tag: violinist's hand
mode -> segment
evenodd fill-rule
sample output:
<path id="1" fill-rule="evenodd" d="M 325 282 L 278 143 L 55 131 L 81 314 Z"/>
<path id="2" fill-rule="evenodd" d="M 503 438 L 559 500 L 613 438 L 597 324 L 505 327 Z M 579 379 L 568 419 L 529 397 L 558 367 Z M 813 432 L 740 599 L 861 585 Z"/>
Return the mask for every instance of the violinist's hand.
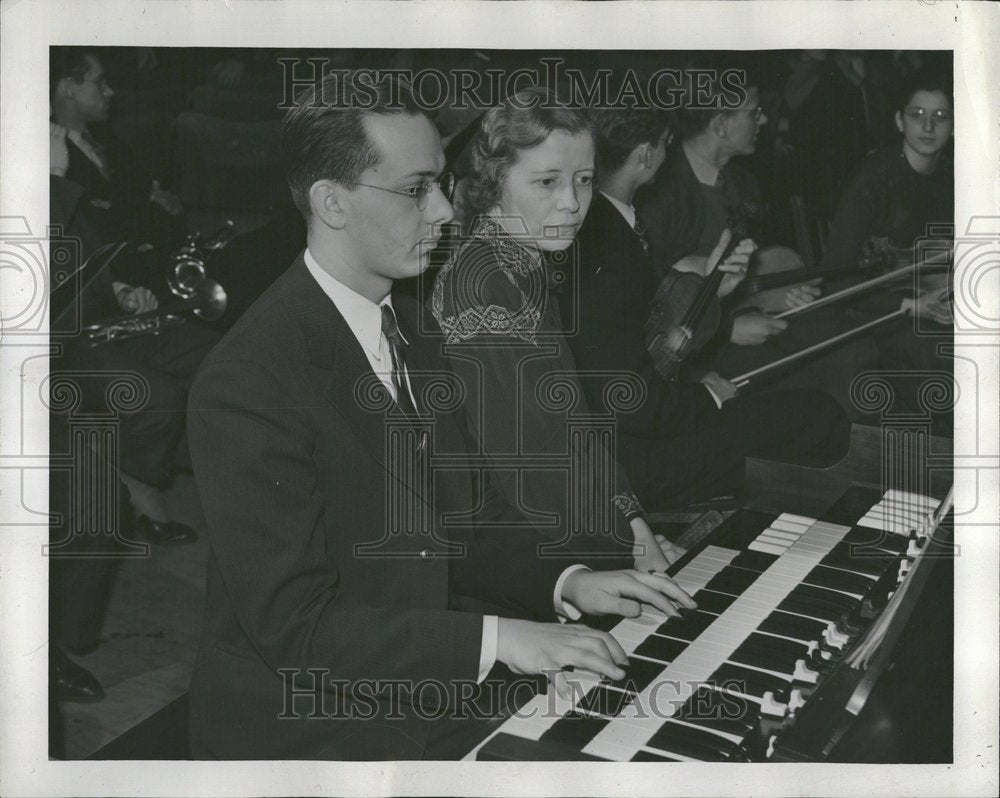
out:
<path id="1" fill-rule="evenodd" d="M 763 313 L 756 311 L 740 315 L 735 318 L 730 340 L 734 344 L 746 346 L 759 345 L 770 337 L 779 333 L 786 329 L 788 325 L 786 321 L 773 318 Z"/>
<path id="2" fill-rule="evenodd" d="M 730 381 L 722 377 L 716 371 L 706 373 L 699 382 L 706 385 L 722 404 L 738 395 L 738 388 Z"/>
<path id="3" fill-rule="evenodd" d="M 953 310 L 950 298 L 950 289 L 944 289 L 927 291 L 915 300 L 907 298 L 902 301 L 901 308 L 910 312 L 921 319 L 929 319 L 945 326 L 953 326 Z"/>
<path id="4" fill-rule="evenodd" d="M 784 296 L 784 303 L 787 308 L 794 308 L 803 306 L 811 303 L 822 294 L 822 289 L 817 285 L 809 283 L 793 287 L 786 292 Z"/>
<path id="5" fill-rule="evenodd" d="M 686 550 L 673 544 L 664 535 L 654 535 L 646 520 L 642 518 L 635 518 L 630 522 L 634 538 L 633 556 L 636 570 L 642 573 L 648 573 L 652 571 L 665 571 L 675 562 L 686 553 Z"/>
<path id="6" fill-rule="evenodd" d="M 681 606 L 692 609 L 697 606 L 693 599 L 670 578 L 660 573 L 649 574 L 633 570 L 603 571 L 577 570 L 568 575 L 562 587 L 562 599 L 584 614 L 595 615 L 617 615 L 634 618 L 640 614 L 642 604 L 651 605 L 668 616 L 680 615 L 676 607 Z"/>
<path id="7" fill-rule="evenodd" d="M 717 245 L 707 259 L 706 275 L 711 273 L 715 268 L 727 273 L 722 279 L 717 294 L 720 299 L 732 293 L 739 284 L 746 277 L 750 257 L 757 248 L 756 244 L 750 239 L 742 239 L 726 260 L 720 264 L 718 262 L 732 237 L 731 231 L 727 228 L 722 234 Z"/>

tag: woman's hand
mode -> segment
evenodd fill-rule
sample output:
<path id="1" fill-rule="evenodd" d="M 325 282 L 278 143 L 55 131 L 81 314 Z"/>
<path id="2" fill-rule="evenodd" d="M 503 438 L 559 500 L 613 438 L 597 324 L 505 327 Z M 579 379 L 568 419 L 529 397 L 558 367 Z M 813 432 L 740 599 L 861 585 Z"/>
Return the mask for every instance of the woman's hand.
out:
<path id="1" fill-rule="evenodd" d="M 919 318 L 924 319 L 929 319 L 942 325 L 949 326 L 953 325 L 953 310 L 949 288 L 927 291 L 915 300 L 908 298 L 903 300 L 901 308 L 909 311 Z"/>
<path id="2" fill-rule="evenodd" d="M 648 573 L 652 571 L 665 571 L 675 562 L 686 553 L 685 549 L 676 546 L 663 535 L 655 535 L 644 518 L 638 517 L 631 520 L 630 525 L 633 531 L 634 541 L 633 553 L 635 569 L 641 573 Z"/>

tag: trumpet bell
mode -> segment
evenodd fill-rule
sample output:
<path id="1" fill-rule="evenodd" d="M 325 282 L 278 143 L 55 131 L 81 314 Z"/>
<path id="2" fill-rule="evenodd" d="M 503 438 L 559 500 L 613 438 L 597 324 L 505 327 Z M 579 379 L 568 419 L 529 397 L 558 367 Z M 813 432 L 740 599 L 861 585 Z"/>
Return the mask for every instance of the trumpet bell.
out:
<path id="1" fill-rule="evenodd" d="M 219 319 L 225 312 L 227 305 L 227 295 L 221 284 L 210 278 L 203 278 L 193 286 L 191 298 L 197 304 L 193 309 L 193 314 L 207 321 L 213 321 Z"/>

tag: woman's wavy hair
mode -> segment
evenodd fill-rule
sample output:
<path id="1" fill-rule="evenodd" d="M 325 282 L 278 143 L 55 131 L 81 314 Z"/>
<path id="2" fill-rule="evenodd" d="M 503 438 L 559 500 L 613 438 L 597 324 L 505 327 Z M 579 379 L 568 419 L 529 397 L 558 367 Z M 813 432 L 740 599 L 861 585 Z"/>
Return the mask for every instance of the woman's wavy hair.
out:
<path id="1" fill-rule="evenodd" d="M 573 135 L 582 133 L 593 134 L 587 111 L 567 106 L 545 87 L 536 86 L 517 91 L 506 99 L 501 105 L 488 111 L 481 120 L 479 131 L 471 147 L 471 171 L 465 179 L 460 203 L 463 221 L 468 226 L 496 205 L 501 195 L 503 183 L 518 158 L 519 151 L 532 148 L 544 142 L 553 131 L 562 131 Z"/>

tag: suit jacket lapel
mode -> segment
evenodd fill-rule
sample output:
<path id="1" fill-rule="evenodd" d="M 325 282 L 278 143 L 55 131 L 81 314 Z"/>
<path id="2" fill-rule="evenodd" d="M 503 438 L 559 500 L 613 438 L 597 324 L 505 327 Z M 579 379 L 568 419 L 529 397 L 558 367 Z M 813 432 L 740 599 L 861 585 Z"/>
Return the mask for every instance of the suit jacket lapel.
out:
<path id="1" fill-rule="evenodd" d="M 396 407 L 390 394 L 374 372 L 362 348 L 342 315 L 309 273 L 301 253 L 290 269 L 284 287 L 284 299 L 288 311 L 300 329 L 310 362 L 317 371 L 317 378 L 325 380 L 325 397 L 332 410 L 341 416 L 356 445 L 423 502 L 427 503 L 430 499 L 389 467 L 386 460 L 386 449 L 389 412 Z M 414 393 L 419 397 L 418 383 L 414 382 Z M 404 333 L 412 341 L 408 328 Z"/>

